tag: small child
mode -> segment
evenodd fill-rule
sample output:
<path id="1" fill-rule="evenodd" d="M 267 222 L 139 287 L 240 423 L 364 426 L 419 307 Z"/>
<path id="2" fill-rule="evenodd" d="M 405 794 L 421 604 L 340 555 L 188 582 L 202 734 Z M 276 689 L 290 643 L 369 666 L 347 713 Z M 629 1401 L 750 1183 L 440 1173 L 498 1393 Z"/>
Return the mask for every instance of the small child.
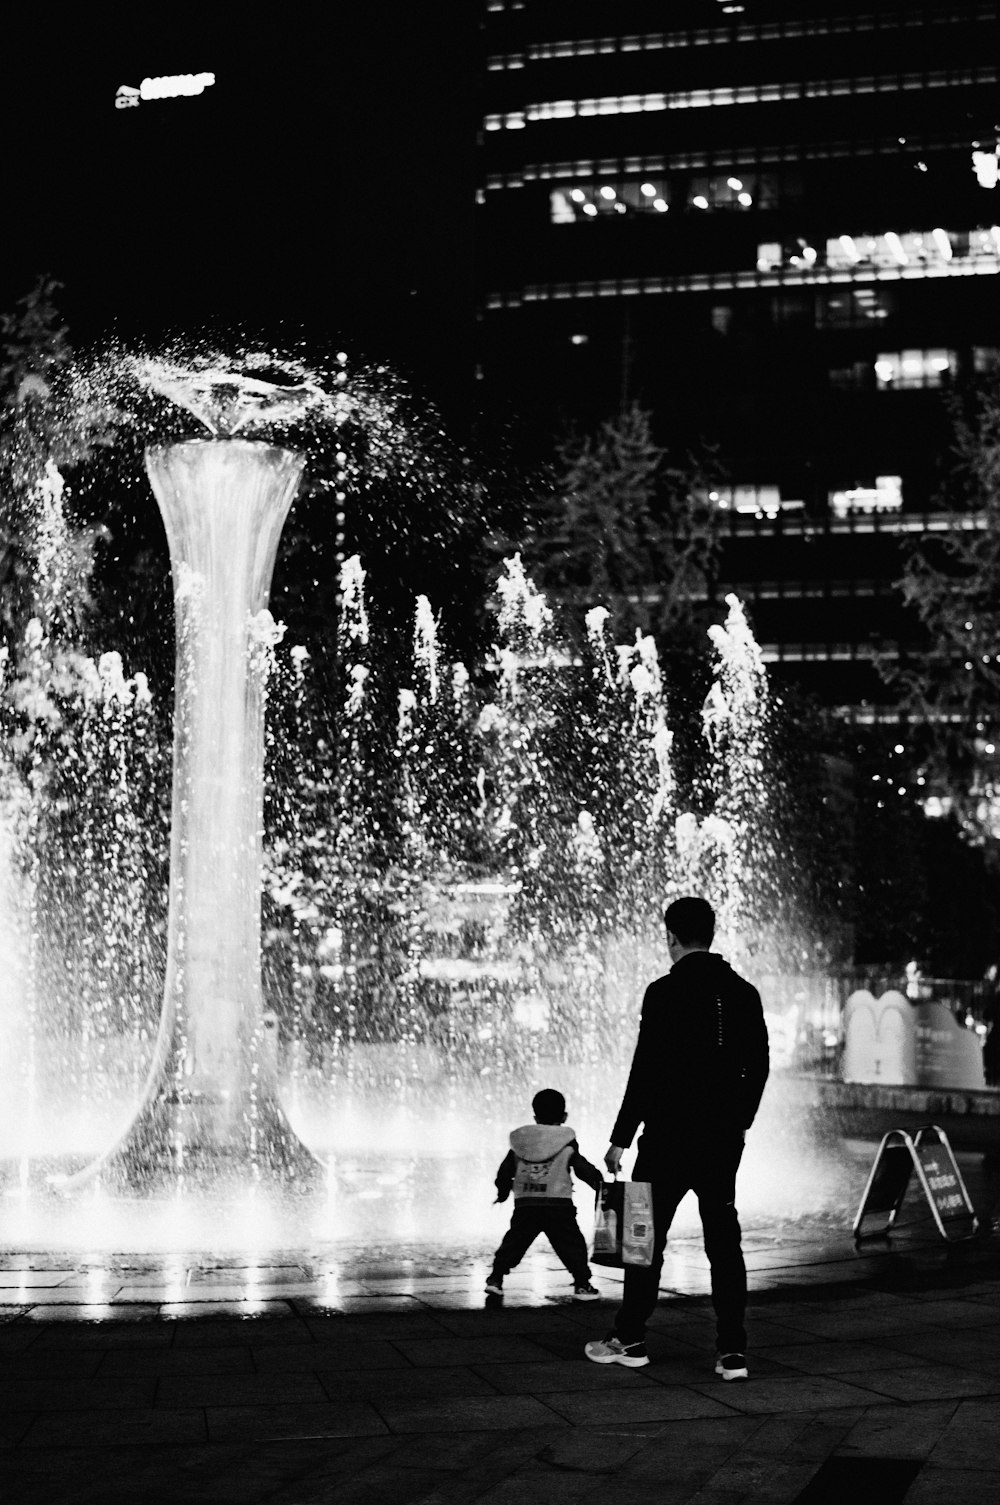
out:
<path id="1" fill-rule="evenodd" d="M 535 1123 L 517 1128 L 510 1135 L 511 1148 L 496 1175 L 497 1202 L 505 1202 L 513 1186 L 515 1205 L 509 1229 L 495 1254 L 492 1269 L 486 1283 L 486 1292 L 502 1296 L 504 1275 L 517 1266 L 537 1236 L 543 1232 L 574 1279 L 573 1301 L 594 1301 L 601 1295 L 591 1284 L 586 1242 L 577 1222 L 573 1201 L 571 1171 L 596 1190 L 604 1184 L 601 1172 L 581 1155 L 573 1129 L 564 1127 L 567 1115 L 565 1097 L 552 1088 L 539 1091 L 531 1101 Z"/>

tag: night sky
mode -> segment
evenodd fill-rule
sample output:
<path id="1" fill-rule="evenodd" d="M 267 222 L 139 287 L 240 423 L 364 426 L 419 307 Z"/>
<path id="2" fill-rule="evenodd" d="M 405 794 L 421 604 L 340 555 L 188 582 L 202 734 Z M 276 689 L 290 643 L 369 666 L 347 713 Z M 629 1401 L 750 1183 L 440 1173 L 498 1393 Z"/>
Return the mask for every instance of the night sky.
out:
<path id="1" fill-rule="evenodd" d="M 470 387 L 477 7 L 466 0 L 416 7 L 376 0 L 348 13 L 343 6 L 307 5 L 253 9 L 229 5 L 100 7 L 70 16 L 68 7 L 22 15 L 2 66 L 0 101 L 7 221 L 0 265 L 0 307 L 7 311 L 41 271 L 50 272 L 66 284 L 61 299 L 73 342 L 82 343 L 114 328 L 129 338 L 235 326 L 285 345 L 300 337 L 319 346 L 344 345 L 355 357 L 389 361 L 438 404 L 460 414 Z M 135 109 L 115 109 L 117 87 L 154 76 L 213 71 L 217 82 L 198 97 L 144 101 Z"/>

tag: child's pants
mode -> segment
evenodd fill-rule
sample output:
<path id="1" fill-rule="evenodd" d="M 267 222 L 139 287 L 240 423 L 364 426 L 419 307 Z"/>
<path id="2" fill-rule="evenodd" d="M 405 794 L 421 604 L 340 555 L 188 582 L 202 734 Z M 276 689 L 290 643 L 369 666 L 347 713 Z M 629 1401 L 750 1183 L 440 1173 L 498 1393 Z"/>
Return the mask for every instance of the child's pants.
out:
<path id="1" fill-rule="evenodd" d="M 589 1283 L 591 1272 L 588 1262 L 586 1242 L 577 1222 L 575 1208 L 572 1203 L 524 1204 L 518 1201 L 513 1212 L 510 1227 L 494 1256 L 493 1273 L 503 1275 L 516 1267 L 539 1234 L 546 1234 L 554 1251 L 578 1284 Z"/>

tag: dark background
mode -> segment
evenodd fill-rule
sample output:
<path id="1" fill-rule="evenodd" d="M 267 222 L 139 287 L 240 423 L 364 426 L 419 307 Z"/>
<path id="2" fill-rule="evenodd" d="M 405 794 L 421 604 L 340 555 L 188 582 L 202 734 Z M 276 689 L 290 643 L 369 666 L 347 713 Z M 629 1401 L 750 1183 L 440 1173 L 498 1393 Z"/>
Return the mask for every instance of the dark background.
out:
<path id="1" fill-rule="evenodd" d="M 0 68 L 0 140 L 3 144 L 6 223 L 0 255 L 0 310 L 8 311 L 42 271 L 65 282 L 61 303 L 75 345 L 115 329 L 129 339 L 238 326 L 281 345 L 344 346 L 355 359 L 387 360 L 460 427 L 467 414 L 472 359 L 474 151 L 478 115 L 479 8 L 469 0 L 422 6 L 376 1 L 361 5 L 286 5 L 261 9 L 236 5 L 100 7 L 73 14 L 68 7 L 37 6 L 14 23 Z M 132 109 L 115 109 L 116 89 L 149 77 L 214 71 L 217 82 L 200 96 L 144 101 Z"/>

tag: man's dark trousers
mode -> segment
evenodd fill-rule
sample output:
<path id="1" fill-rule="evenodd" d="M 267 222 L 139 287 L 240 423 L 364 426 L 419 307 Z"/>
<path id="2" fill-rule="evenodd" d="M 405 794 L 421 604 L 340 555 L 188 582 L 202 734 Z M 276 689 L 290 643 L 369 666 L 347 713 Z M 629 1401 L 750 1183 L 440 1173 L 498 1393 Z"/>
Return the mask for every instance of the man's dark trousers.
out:
<path id="1" fill-rule="evenodd" d="M 540 1234 L 546 1234 L 554 1251 L 578 1284 L 590 1282 L 587 1244 L 577 1222 L 575 1207 L 572 1203 L 550 1203 L 535 1204 L 518 1201 L 514 1208 L 510 1226 L 494 1256 L 493 1267 L 496 1274 L 505 1274 L 518 1265 L 530 1246 Z"/>
<path id="2" fill-rule="evenodd" d="M 651 1266 L 624 1266 L 624 1296 L 615 1320 L 616 1335 L 625 1344 L 643 1340 L 646 1324 L 656 1307 L 662 1263 L 669 1229 L 679 1202 L 689 1189 L 697 1194 L 706 1254 L 711 1268 L 711 1294 L 717 1322 L 717 1342 L 719 1353 L 743 1352 L 746 1348 L 745 1318 L 747 1283 L 735 1197 L 735 1179 L 745 1143 L 742 1131 L 714 1132 L 702 1136 L 689 1129 L 651 1143 L 647 1133 L 640 1138 L 632 1180 L 651 1183 L 655 1243 Z"/>

